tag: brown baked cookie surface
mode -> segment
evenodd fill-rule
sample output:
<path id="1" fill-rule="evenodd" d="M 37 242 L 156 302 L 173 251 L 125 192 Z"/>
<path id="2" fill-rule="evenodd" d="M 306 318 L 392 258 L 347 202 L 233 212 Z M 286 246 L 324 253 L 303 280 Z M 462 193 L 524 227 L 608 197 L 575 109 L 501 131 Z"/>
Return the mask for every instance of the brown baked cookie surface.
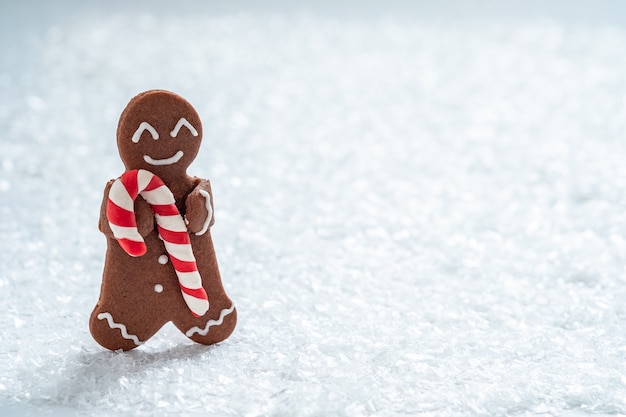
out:
<path id="1" fill-rule="evenodd" d="M 149 90 L 133 98 L 122 113 L 117 130 L 117 144 L 126 172 L 118 179 L 109 181 L 106 185 L 100 214 L 99 228 L 108 240 L 100 297 L 90 317 L 90 330 L 95 340 L 104 347 L 113 350 L 130 350 L 144 343 L 165 324 L 170 321 L 190 339 L 203 344 L 214 344 L 227 338 L 234 330 L 237 318 L 236 309 L 223 288 L 210 232 L 213 221 L 213 197 L 209 181 L 187 175 L 187 168 L 198 153 L 202 137 L 202 126 L 196 110 L 180 96 L 164 90 Z"/>

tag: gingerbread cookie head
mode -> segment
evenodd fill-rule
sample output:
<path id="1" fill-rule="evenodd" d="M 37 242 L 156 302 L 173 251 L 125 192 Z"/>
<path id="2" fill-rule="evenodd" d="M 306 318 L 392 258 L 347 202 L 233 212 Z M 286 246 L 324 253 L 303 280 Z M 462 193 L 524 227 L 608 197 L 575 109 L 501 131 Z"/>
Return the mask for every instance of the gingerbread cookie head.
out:
<path id="1" fill-rule="evenodd" d="M 134 97 L 125 108 L 120 118 L 117 131 L 117 138 L 118 150 L 127 170 L 138 169 L 144 169 L 164 178 L 168 177 L 168 173 L 185 173 L 187 168 L 197 155 L 202 137 L 202 127 L 200 119 L 194 108 L 183 98 L 171 92 L 163 90 L 149 90 Z"/>

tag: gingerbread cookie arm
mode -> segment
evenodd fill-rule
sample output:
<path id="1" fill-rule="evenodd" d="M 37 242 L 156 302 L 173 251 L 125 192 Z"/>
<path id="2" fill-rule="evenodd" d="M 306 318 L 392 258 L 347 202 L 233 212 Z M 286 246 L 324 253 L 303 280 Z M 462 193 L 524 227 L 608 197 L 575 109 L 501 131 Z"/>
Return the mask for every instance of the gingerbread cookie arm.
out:
<path id="1" fill-rule="evenodd" d="M 186 213 L 185 217 L 187 225 L 187 229 L 191 232 L 197 235 L 204 235 L 214 223 L 213 208 L 213 200 L 210 182 L 207 180 L 196 178 L 197 184 L 193 191 L 189 194 L 186 200 Z"/>
<path id="2" fill-rule="evenodd" d="M 142 237 L 146 237 L 154 228 L 154 215 L 148 203 L 142 198 L 137 198 L 135 202 L 134 208 L 136 219 L 138 232 Z M 115 238 L 115 237 L 110 227 L 106 212 L 110 189 L 115 180 L 109 180 L 105 187 L 103 200 L 101 206 L 99 222 L 99 229 L 106 237 Z"/>

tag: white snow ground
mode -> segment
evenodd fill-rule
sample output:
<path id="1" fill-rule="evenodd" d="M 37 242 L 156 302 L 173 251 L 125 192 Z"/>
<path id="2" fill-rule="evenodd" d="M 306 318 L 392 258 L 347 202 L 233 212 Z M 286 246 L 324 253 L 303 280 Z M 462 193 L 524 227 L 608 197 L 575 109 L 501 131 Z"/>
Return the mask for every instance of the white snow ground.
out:
<path id="1" fill-rule="evenodd" d="M 363 16 L 286 12 L 165 13 L 161 11 L 64 15 L 64 19 L 11 33 L 4 28 L 0 66 L 0 414 L 52 415 L 387 416 L 401 415 L 462 416 L 626 414 L 626 53 L 626 26 L 608 22 L 547 19 L 430 19 L 417 15 L 369 13 Z M 170 325 L 138 350 L 123 354 L 105 351 L 90 338 L 87 320 L 99 294 L 105 242 L 96 225 L 104 183 L 123 172 L 114 141 L 119 114 L 132 95 L 149 88 L 168 88 L 186 97 L 200 111 L 205 131 L 203 148 L 190 173 L 213 180 L 217 220 L 213 232 L 225 286 L 239 309 L 240 324 L 230 339 L 215 347 L 196 346 Z"/>

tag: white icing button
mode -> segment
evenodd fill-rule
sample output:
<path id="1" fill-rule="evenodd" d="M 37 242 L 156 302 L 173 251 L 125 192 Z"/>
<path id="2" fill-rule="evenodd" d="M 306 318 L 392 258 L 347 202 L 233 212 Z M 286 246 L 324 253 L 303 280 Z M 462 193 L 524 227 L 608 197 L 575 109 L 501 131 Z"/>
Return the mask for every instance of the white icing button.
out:
<path id="1" fill-rule="evenodd" d="M 168 256 L 166 255 L 162 255 L 158 258 L 158 262 L 163 265 L 165 265 L 168 261 Z"/>
<path id="2" fill-rule="evenodd" d="M 156 284 L 154 287 L 155 292 L 160 293 L 163 291 L 163 286 L 160 284 Z"/>

